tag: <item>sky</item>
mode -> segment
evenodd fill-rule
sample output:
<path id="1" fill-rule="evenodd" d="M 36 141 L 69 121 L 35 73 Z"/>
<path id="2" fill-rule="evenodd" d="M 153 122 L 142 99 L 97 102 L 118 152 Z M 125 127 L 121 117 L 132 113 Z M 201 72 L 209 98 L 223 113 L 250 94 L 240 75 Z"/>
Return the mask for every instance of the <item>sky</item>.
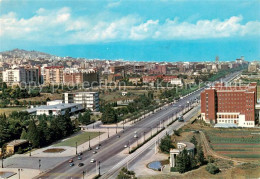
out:
<path id="1" fill-rule="evenodd" d="M 64 56 L 107 59 L 120 59 L 138 61 L 165 61 L 169 62 L 180 61 L 213 61 L 217 55 L 223 61 L 229 61 L 244 56 L 246 60 L 260 60 L 260 0 L 254 0 L 162 0 L 76 0 L 0 0 L 0 51 L 10 50 L 17 48 L 28 50 L 36 50 L 60 56 Z"/>

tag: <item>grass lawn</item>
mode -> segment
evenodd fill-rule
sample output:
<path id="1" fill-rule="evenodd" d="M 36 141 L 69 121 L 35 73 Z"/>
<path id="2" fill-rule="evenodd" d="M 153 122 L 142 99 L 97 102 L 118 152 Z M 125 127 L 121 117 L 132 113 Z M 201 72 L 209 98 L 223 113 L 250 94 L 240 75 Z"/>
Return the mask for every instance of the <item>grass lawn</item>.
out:
<path id="1" fill-rule="evenodd" d="M 98 136 L 99 136 L 99 132 L 81 132 L 81 133 L 70 138 L 64 140 L 56 144 L 53 145 L 56 146 L 67 146 L 74 147 L 76 142 L 77 142 L 77 145 L 80 145 L 88 141 L 89 141 L 89 135 L 91 140 L 92 139 Z M 102 134 L 101 132 L 100 134 Z"/>
<path id="2" fill-rule="evenodd" d="M 20 111 L 26 109 L 25 107 L 11 107 L 7 108 L 1 108 L 0 110 L 0 114 L 4 114 L 4 113 L 8 116 L 10 114 L 14 111 Z"/>

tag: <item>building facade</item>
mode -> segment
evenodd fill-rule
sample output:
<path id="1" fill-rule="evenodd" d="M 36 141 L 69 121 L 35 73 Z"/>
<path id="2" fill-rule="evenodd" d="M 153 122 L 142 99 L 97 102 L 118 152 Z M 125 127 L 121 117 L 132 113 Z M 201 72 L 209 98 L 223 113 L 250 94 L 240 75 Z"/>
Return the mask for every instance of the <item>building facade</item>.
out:
<path id="1" fill-rule="evenodd" d="M 255 108 L 257 97 L 256 99 L 257 87 L 257 83 L 252 83 L 247 86 L 226 86 L 220 82 L 219 84 L 215 84 L 215 86 L 204 90 L 201 94 L 201 115 L 203 120 L 208 123 L 219 124 L 232 124 L 233 126 L 244 127 L 254 127 L 256 123 L 256 119 Z"/>
<path id="2" fill-rule="evenodd" d="M 71 103 L 82 104 L 84 108 L 89 109 L 92 111 L 99 111 L 99 93 L 97 92 L 77 92 L 75 93 L 64 93 L 63 95 L 63 99 L 64 103 Z"/>
<path id="3" fill-rule="evenodd" d="M 63 83 L 63 75 L 64 67 L 62 66 L 48 66 L 50 67 L 45 67 L 44 70 L 44 84 L 59 84 Z"/>
<path id="4" fill-rule="evenodd" d="M 29 84 L 38 85 L 39 83 L 39 69 L 37 68 L 30 68 L 18 67 L 16 68 L 10 69 L 3 71 L 3 82 L 5 82 L 9 85 L 24 85 Z"/>

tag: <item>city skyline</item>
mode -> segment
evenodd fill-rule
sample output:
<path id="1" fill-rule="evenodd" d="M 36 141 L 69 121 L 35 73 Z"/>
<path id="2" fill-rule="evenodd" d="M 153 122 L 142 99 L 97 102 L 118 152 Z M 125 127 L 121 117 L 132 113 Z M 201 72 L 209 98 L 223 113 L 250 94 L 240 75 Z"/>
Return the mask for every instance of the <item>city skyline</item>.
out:
<path id="1" fill-rule="evenodd" d="M 2 27 L 0 33 L 1 42 L 0 51 L 10 50 L 17 48 L 28 50 L 35 50 L 44 52 L 59 56 L 65 56 L 91 58 L 106 59 L 121 59 L 133 61 L 165 61 L 169 62 L 173 61 L 214 61 L 216 56 L 219 56 L 221 61 L 231 61 L 244 55 L 246 60 L 252 61 L 260 58 L 259 36 L 260 22 L 259 23 L 260 16 L 258 12 L 260 5 L 258 1 L 247 2 L 243 1 L 218 2 L 214 1 L 148 1 L 139 2 L 121 1 L 99 1 L 101 2 L 88 1 L 76 3 L 71 1 L 39 1 L 35 2 L 29 1 L 15 1 L 1 0 L 1 14 L 0 19 Z"/>

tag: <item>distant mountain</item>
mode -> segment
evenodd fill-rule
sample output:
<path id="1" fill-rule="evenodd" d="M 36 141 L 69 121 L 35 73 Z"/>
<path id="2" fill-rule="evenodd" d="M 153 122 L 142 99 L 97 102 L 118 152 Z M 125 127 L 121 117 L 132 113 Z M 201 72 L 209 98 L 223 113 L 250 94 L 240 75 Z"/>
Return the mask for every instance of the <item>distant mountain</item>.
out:
<path id="1" fill-rule="evenodd" d="M 3 56 L 13 57 L 22 58 L 29 58 L 33 59 L 40 58 L 49 58 L 56 57 L 56 56 L 41 52 L 37 51 L 28 51 L 21 49 L 12 49 L 14 50 L 1 52 L 0 53 Z"/>

